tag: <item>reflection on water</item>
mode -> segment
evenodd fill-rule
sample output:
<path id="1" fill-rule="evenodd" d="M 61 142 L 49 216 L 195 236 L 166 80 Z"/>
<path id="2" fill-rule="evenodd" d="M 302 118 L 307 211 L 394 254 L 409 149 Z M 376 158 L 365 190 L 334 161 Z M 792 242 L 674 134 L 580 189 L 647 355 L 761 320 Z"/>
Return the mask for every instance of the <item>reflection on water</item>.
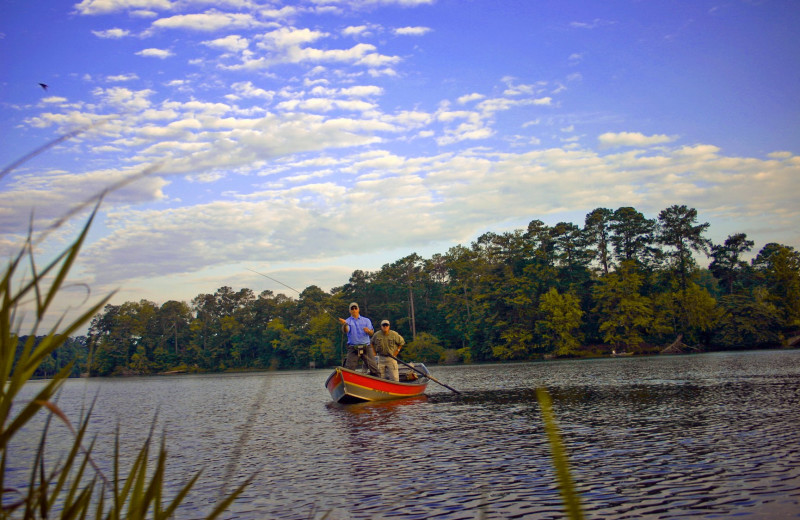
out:
<path id="1" fill-rule="evenodd" d="M 99 438 L 97 459 L 109 455 L 117 422 L 125 433 L 122 447 L 132 451 L 145 437 L 154 418 L 168 438 L 170 477 L 175 489 L 200 468 L 207 468 L 179 518 L 194 518 L 209 510 L 224 480 L 229 489 L 257 470 L 254 483 L 231 509 L 227 518 L 345 519 L 366 518 L 564 518 L 535 397 L 535 387 L 548 387 L 588 518 L 800 518 L 800 351 L 782 351 L 452 367 L 435 367 L 434 376 L 464 393 L 460 396 L 431 383 L 426 396 L 393 402 L 340 405 L 332 403 L 323 386 L 328 371 L 109 380 L 70 381 L 60 402 L 75 417 L 90 398 L 98 394 L 92 426 Z M 26 478 L 24 458 L 35 441 L 32 437 L 10 450 L 10 480 Z"/>

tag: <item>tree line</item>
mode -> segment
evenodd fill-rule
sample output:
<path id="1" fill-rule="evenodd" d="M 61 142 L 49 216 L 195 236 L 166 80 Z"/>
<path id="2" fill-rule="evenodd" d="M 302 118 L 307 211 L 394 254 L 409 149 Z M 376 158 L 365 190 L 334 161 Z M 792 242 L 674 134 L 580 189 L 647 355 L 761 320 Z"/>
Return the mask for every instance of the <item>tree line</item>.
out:
<path id="1" fill-rule="evenodd" d="M 257 295 L 249 288 L 220 287 L 214 294 L 200 294 L 189 302 L 171 300 L 161 305 L 146 300 L 106 306 L 92 321 L 86 337 L 74 340 L 62 358 L 78 359 L 76 371 L 86 371 L 94 375 L 143 374 L 173 371 L 324 367 L 341 363 L 344 338 L 336 318 L 347 315 L 347 305 L 354 300 L 374 323 L 387 318 L 408 343 L 403 357 L 428 362 L 481 362 L 593 355 L 655 352 L 679 338 L 683 344 L 707 351 L 781 346 L 800 329 L 800 254 L 789 246 L 769 242 L 749 262 L 744 259 L 755 244 L 743 233 L 734 234 L 718 245 L 705 238 L 710 224 L 699 222 L 696 209 L 674 204 L 651 219 L 632 207 L 598 208 L 587 214 L 582 226 L 562 221 L 552 227 L 533 219 L 526 228 L 502 233 L 486 232 L 468 246 L 460 245 L 426 259 L 414 253 L 372 272 L 355 270 L 346 284 L 326 292 L 313 284 L 294 297 L 266 290 Z M 706 268 L 699 265 L 698 257 L 710 259 Z M 52 359 L 51 366 L 63 365 L 64 359 Z"/>

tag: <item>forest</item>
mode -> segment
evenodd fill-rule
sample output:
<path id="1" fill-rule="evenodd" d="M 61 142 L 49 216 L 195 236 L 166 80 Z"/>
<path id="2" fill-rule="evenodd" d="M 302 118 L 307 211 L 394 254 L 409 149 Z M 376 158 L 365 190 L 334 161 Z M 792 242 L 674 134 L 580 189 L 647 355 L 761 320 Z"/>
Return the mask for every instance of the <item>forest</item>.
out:
<path id="1" fill-rule="evenodd" d="M 598 208 L 587 214 L 582 225 L 563 222 L 551 226 L 533 219 L 524 230 L 483 234 L 468 246 L 460 245 L 426 259 L 414 253 L 372 272 L 354 270 L 347 283 L 326 292 L 313 284 L 295 295 L 221 286 L 214 294 L 199 294 L 190 302 L 170 300 L 160 305 L 146 300 L 107 306 L 92 319 L 87 335 L 71 339 L 42 364 L 42 376 L 74 361 L 73 373 L 100 376 L 238 370 L 321 368 L 341 364 L 344 337 L 336 318 L 347 317 L 348 304 L 354 300 L 374 325 L 387 318 L 408 343 L 400 357 L 430 363 L 500 362 L 549 358 L 658 353 L 667 345 L 680 344 L 686 352 L 781 347 L 795 341 L 800 329 L 800 253 L 789 246 L 770 242 L 756 253 L 745 233 L 732 234 L 718 245 L 705 238 L 710 224 L 699 222 L 696 209 L 674 204 L 650 219 L 632 207 Z"/>

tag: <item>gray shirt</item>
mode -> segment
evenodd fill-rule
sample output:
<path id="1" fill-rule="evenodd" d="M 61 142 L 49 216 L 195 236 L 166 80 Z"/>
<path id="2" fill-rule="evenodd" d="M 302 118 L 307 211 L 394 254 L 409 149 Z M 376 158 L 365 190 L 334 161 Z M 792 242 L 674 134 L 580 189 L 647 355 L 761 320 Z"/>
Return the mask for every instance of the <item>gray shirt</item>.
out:
<path id="1" fill-rule="evenodd" d="M 375 332 L 372 338 L 372 343 L 378 355 L 391 355 L 396 356 L 400 349 L 405 343 L 403 337 L 393 330 L 390 330 L 387 334 L 382 330 Z"/>

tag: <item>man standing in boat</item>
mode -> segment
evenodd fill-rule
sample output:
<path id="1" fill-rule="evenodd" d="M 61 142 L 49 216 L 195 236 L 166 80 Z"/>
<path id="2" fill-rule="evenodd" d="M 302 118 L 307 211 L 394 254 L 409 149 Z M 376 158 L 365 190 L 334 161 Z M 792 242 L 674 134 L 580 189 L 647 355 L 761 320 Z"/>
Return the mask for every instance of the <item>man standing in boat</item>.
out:
<path id="1" fill-rule="evenodd" d="M 350 317 L 346 319 L 339 318 L 340 323 L 343 325 L 343 330 L 347 336 L 347 352 L 344 367 L 353 370 L 357 369 L 359 358 L 363 360 L 371 375 L 378 375 L 378 371 L 375 359 L 376 357 L 375 352 L 371 344 L 370 338 L 374 333 L 373 326 L 370 319 L 365 317 L 361 316 L 358 304 L 354 302 L 350 304 Z"/>
<path id="2" fill-rule="evenodd" d="M 396 332 L 390 329 L 390 322 L 384 319 L 381 323 L 381 330 L 375 333 L 372 337 L 372 343 L 379 356 L 377 364 L 379 375 L 393 381 L 399 381 L 399 373 L 397 361 L 390 356 L 396 357 L 405 343 L 404 338 Z"/>

